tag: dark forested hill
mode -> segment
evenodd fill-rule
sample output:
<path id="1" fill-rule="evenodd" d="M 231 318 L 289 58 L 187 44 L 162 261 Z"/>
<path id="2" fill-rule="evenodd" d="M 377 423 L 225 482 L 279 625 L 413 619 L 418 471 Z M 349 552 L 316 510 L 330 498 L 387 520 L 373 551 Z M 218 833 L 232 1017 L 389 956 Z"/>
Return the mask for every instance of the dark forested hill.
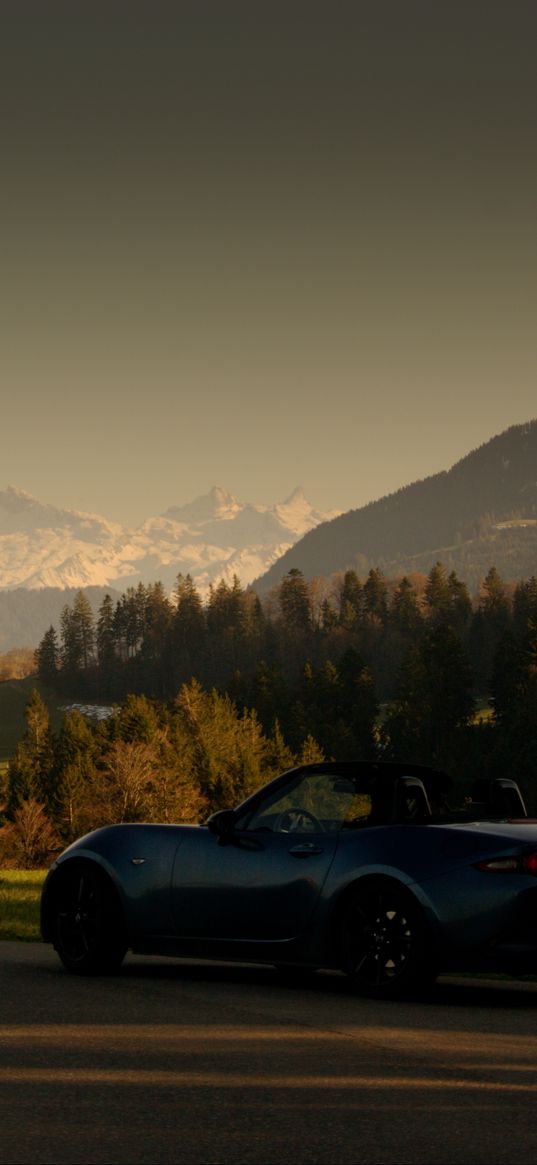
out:
<path id="1" fill-rule="evenodd" d="M 360 574 L 374 566 L 381 566 L 387 574 L 399 574 L 412 570 L 428 570 L 438 558 L 461 574 L 468 585 L 474 585 L 493 563 L 506 578 L 526 577 L 537 572 L 537 424 L 536 420 L 512 427 L 469 454 L 450 469 L 409 485 L 390 495 L 318 526 L 298 542 L 253 586 L 263 592 L 294 568 L 301 570 L 305 577 L 328 576 L 339 570 L 354 569 Z"/>

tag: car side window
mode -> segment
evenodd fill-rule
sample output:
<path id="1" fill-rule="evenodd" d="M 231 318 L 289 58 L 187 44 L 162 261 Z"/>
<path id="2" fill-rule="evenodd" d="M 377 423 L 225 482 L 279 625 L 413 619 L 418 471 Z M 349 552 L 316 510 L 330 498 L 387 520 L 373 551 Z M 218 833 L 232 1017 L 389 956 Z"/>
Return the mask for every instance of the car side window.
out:
<path id="1" fill-rule="evenodd" d="M 295 777 L 279 790 L 258 804 L 251 816 L 238 823 L 239 827 L 251 831 L 268 831 L 278 833 L 300 833 L 335 832 L 355 821 L 367 819 L 371 808 L 371 799 L 368 793 L 357 793 L 355 782 L 350 778 L 332 773 L 308 772 Z"/>

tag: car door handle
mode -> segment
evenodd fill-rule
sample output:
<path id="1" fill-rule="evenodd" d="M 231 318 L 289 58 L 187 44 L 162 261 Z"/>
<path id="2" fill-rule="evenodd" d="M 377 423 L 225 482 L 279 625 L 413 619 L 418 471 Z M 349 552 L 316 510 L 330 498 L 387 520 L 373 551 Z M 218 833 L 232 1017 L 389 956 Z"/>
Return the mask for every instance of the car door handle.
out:
<path id="1" fill-rule="evenodd" d="M 322 847 L 315 843 L 310 842 L 308 843 L 298 844 L 290 849 L 289 853 L 294 856 L 301 857 L 305 857 L 320 854 L 324 852 Z"/>

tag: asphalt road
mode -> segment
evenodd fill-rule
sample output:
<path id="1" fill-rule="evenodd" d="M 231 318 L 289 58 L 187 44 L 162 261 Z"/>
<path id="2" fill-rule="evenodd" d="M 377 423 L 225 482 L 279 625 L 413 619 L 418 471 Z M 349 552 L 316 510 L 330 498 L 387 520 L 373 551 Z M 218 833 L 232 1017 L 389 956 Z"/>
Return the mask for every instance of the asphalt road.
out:
<path id="1" fill-rule="evenodd" d="M 529 1163 L 537 1158 L 537 985 L 442 979 L 423 1002 L 379 1003 L 353 997 L 340 976 L 318 975 L 301 985 L 283 983 L 272 970 L 129 957 L 120 976 L 98 979 L 78 979 L 65 974 L 50 948 L 37 944 L 0 943 L 0 1162 L 5 1163 L 202 1163 L 390 1163 Z"/>

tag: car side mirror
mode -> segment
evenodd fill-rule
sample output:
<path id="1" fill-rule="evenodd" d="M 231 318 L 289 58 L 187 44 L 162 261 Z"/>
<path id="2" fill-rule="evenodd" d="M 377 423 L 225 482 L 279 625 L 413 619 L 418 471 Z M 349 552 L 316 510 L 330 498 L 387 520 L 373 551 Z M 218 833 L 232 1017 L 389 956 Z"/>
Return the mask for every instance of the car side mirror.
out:
<path id="1" fill-rule="evenodd" d="M 234 817 L 235 817 L 234 811 L 229 809 L 217 811 L 208 818 L 207 823 L 208 830 L 220 838 L 230 838 L 233 832 Z"/>

